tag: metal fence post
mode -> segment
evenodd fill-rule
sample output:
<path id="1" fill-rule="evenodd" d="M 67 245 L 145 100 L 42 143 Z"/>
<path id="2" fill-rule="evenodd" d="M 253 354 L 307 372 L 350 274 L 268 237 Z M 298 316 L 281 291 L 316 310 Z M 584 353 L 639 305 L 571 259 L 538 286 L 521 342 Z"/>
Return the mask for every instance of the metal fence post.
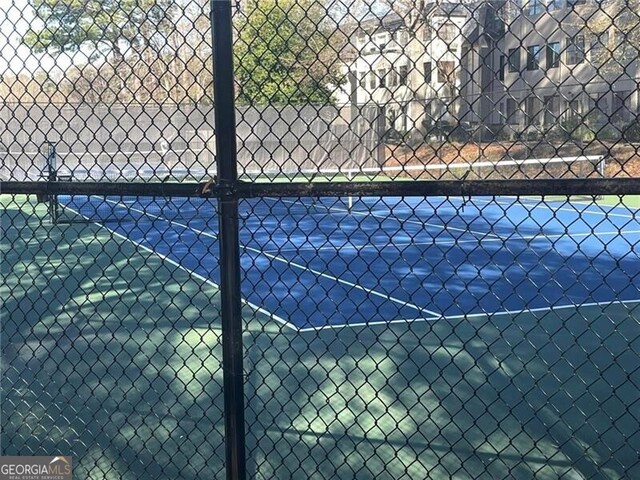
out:
<path id="1" fill-rule="evenodd" d="M 245 447 L 244 393 L 241 299 L 238 200 L 235 188 L 237 180 L 237 163 L 233 67 L 231 2 L 227 0 L 211 0 L 211 17 L 213 36 L 215 122 L 220 213 L 219 217 L 221 284 L 221 305 L 222 327 L 226 466 L 227 480 L 244 480 L 246 476 Z"/>

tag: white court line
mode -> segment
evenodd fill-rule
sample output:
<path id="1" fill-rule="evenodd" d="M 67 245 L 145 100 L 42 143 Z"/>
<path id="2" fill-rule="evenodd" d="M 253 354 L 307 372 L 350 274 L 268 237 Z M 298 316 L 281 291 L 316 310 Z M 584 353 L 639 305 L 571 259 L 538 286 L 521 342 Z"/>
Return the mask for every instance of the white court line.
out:
<path id="1" fill-rule="evenodd" d="M 193 271 L 188 269 L 179 263 L 158 252 L 111 229 L 97 222 L 92 222 L 93 224 L 110 232 L 114 235 L 122 239 L 130 242 L 142 249 L 159 257 L 163 260 L 186 272 L 199 280 L 219 289 L 219 285 L 211 280 Z M 300 330 L 293 324 L 257 305 L 243 298 L 241 298 L 242 303 L 263 314 L 283 325 L 295 331 Z M 141 211 L 113 201 L 106 199 L 104 200 L 122 208 L 130 209 L 140 213 Z M 163 220 L 167 221 L 169 220 L 147 213 L 144 214 Z M 67 207 L 79 215 L 88 220 L 87 218 L 71 208 Z M 211 237 L 216 238 L 215 236 L 204 232 L 199 232 Z M 178 225 L 188 228 L 182 224 Z"/>
<path id="2" fill-rule="evenodd" d="M 331 330 L 355 327 L 362 327 L 383 326 L 402 323 L 411 324 L 409 323 L 442 321 L 479 318 L 485 317 L 511 315 L 527 313 L 549 312 L 557 310 L 572 309 L 579 309 L 585 307 L 591 307 L 598 306 L 635 304 L 640 303 L 640 298 L 633 300 L 618 300 L 577 304 L 573 304 L 536 308 L 532 309 L 508 310 L 485 313 L 455 315 L 451 316 L 442 315 L 435 317 L 429 317 L 414 319 L 398 319 L 390 321 L 381 321 L 346 324 L 326 325 L 318 327 L 308 327 L 299 329 L 298 333 L 313 332 L 317 332 L 323 330 Z"/>
<path id="3" fill-rule="evenodd" d="M 485 199 L 487 196 L 473 196 L 466 203 L 472 205 L 478 201 L 486 204 L 493 203 L 497 203 L 509 206 L 518 206 L 522 207 L 543 205 L 547 203 L 567 203 L 569 200 L 555 200 L 551 199 L 543 200 L 537 200 L 510 195 L 497 195 L 490 199 Z M 625 213 L 614 213 L 610 210 L 618 210 L 628 211 L 623 205 L 608 205 L 606 204 L 598 205 L 602 208 L 606 208 L 607 212 L 588 210 L 588 208 L 594 206 L 593 202 L 578 200 L 571 200 L 570 203 L 574 203 L 588 207 L 580 210 L 563 207 L 556 208 L 546 207 L 552 210 L 563 210 L 575 213 L 583 212 L 597 215 L 614 216 L 625 218 L 636 218 L 636 216 Z M 509 203 L 505 202 L 499 202 L 499 198 L 510 198 L 518 201 Z M 453 197 L 440 196 L 428 197 L 431 198 L 439 198 L 451 202 Z M 458 205 L 453 208 L 460 208 Z"/>
<path id="4" fill-rule="evenodd" d="M 591 235 L 598 236 L 602 236 L 619 235 L 621 236 L 635 234 L 640 234 L 640 230 L 631 230 L 627 231 L 623 230 L 616 231 L 600 232 L 596 231 L 580 233 L 572 233 L 568 232 L 561 234 L 554 234 L 548 235 L 542 234 L 534 236 L 524 236 L 520 238 L 527 240 L 531 239 L 558 238 L 565 237 L 565 236 L 569 239 L 576 237 L 591 236 Z"/>
<path id="5" fill-rule="evenodd" d="M 573 213 L 579 216 L 584 213 L 608 217 L 617 217 L 631 219 L 637 219 L 635 215 L 617 213 L 606 211 L 597 211 L 589 210 L 588 207 L 581 210 L 562 207 L 553 208 L 547 205 L 547 202 L 567 203 L 560 200 L 537 201 L 510 196 L 505 196 L 501 198 L 513 198 L 519 201 L 509 203 L 500 201 L 496 198 L 489 200 L 485 200 L 481 198 L 476 198 L 472 201 L 478 201 L 489 204 L 490 203 L 497 203 L 502 205 L 519 207 L 527 209 L 527 206 L 538 207 L 536 206 L 541 206 L 552 211 L 565 211 Z"/>
<path id="6" fill-rule="evenodd" d="M 164 221 L 170 224 L 174 224 L 186 229 L 192 230 L 193 231 L 204 236 L 217 240 L 218 236 L 209 232 L 204 231 L 194 228 L 182 223 L 167 218 L 162 216 L 155 215 L 146 211 L 135 208 L 128 205 L 122 202 L 118 202 L 107 199 L 103 200 L 112 204 L 141 214 L 147 216 L 154 218 L 158 220 Z"/>
<path id="7" fill-rule="evenodd" d="M 249 246 L 241 245 L 243 249 L 285 264 L 289 266 L 313 273 L 313 274 L 360 290 L 372 295 L 380 297 L 390 301 L 415 310 L 421 313 L 426 313 L 432 315 L 439 315 L 438 313 L 419 307 L 413 304 L 379 292 L 377 291 L 319 271 L 288 260 L 282 257 L 277 256 Z M 111 200 L 105 200 L 108 202 L 131 210 L 169 223 L 172 223 L 181 227 L 212 238 L 217 239 L 217 236 L 169 219 L 148 213 Z"/>
<path id="8" fill-rule="evenodd" d="M 458 243 L 479 243 L 480 239 L 476 239 L 472 240 L 467 240 L 456 242 L 436 242 L 438 241 L 426 242 L 396 243 L 389 243 L 382 245 L 371 244 L 357 245 L 352 244 L 336 245 L 326 245 L 318 247 L 308 246 L 297 248 L 294 247 L 290 248 L 270 250 L 261 250 L 264 252 L 273 254 L 282 253 L 316 252 L 327 251 L 339 252 L 345 250 L 354 250 L 356 251 L 374 249 L 372 250 L 381 250 L 393 247 L 420 246 L 449 245 L 455 245 Z M 484 241 L 492 240 L 496 241 L 497 239 L 488 239 Z"/>
<path id="9" fill-rule="evenodd" d="M 390 301 L 415 310 L 419 312 L 434 315 L 439 315 L 438 313 L 417 306 L 413 304 L 379 292 L 377 291 L 363 286 L 319 271 L 288 260 L 252 247 L 243 246 L 242 248 L 278 261 L 305 271 L 308 271 L 318 276 L 326 278 L 363 291 L 367 293 Z"/>
<path id="10" fill-rule="evenodd" d="M 297 173 L 308 174 L 314 174 L 320 172 L 324 174 L 352 174 L 356 176 L 360 174 L 373 173 L 418 171 L 440 171 L 460 167 L 474 168 L 479 167 L 493 167 L 534 164 L 539 165 L 544 165 L 556 163 L 561 163 L 565 164 L 569 162 L 588 161 L 595 163 L 604 159 L 604 155 L 593 155 L 589 156 L 557 157 L 539 159 L 518 159 L 495 161 L 483 161 L 471 163 L 465 162 L 455 162 L 447 164 L 407 165 L 380 167 L 367 167 L 352 169 L 329 168 L 320 170 L 316 169 L 301 169 Z M 258 175 L 262 174 L 271 175 L 282 173 L 281 170 L 257 170 L 250 171 L 244 170 L 240 175 Z"/>
<path id="11" fill-rule="evenodd" d="M 428 317 L 409 319 L 397 319 L 388 321 L 363 322 L 344 324 L 329 324 L 317 327 L 309 327 L 301 328 L 297 331 L 300 333 L 315 331 L 349 328 L 364 327 L 382 325 L 389 325 L 401 323 L 410 324 L 410 323 L 429 322 L 442 319 L 441 315 L 440 316 Z"/>
<path id="12" fill-rule="evenodd" d="M 389 209 L 389 215 L 376 214 L 373 210 L 366 212 L 361 212 L 354 210 L 342 209 L 338 207 L 330 207 L 323 205 L 319 206 L 330 212 L 334 211 L 347 214 L 365 216 L 369 216 L 384 219 L 393 220 L 399 223 L 407 223 L 438 228 L 442 230 L 447 230 L 463 232 L 481 236 L 481 238 L 490 237 L 495 237 L 499 238 L 497 235 L 486 232 L 481 232 L 469 229 L 425 222 L 421 222 L 416 220 L 404 219 L 400 219 L 392 215 L 391 214 L 391 209 Z M 272 197 L 262 197 L 274 201 L 280 201 L 284 203 L 297 204 L 300 202 Z"/>
<path id="13" fill-rule="evenodd" d="M 429 322 L 440 320 L 449 320 L 528 313 L 597 306 L 620 304 L 640 303 L 640 299 L 636 300 L 599 302 L 563 305 L 531 309 L 509 310 L 487 313 L 468 314 L 449 316 L 444 316 L 426 309 L 422 310 L 435 316 L 415 319 L 399 319 L 388 321 L 366 322 L 349 324 L 326 325 L 319 327 L 298 328 L 289 322 L 242 298 L 242 302 L 291 329 L 300 333 L 330 329 L 337 329 L 349 327 L 358 327 L 388 325 L 400 323 Z M 173 265 L 200 280 L 219 289 L 219 285 L 197 273 L 185 268 L 177 262 L 154 250 L 124 236 L 96 222 L 91 223 L 110 232 L 117 237 L 129 242 Z M 135 209 L 131 209 L 145 214 L 172 223 L 169 220 Z M 106 200 L 110 203 L 118 205 L 116 201 Z M 190 227 L 184 227 L 197 232 L 199 231 Z M 203 231 L 202 233 L 210 236 L 216 237 Z M 119 204 L 124 208 L 130 208 L 125 205 Z M 253 249 L 260 253 L 258 249 Z"/>
<path id="14" fill-rule="evenodd" d="M 379 245 L 373 244 L 355 245 L 351 244 L 337 245 L 325 245 L 318 247 L 308 246 L 297 248 L 294 247 L 274 250 L 261 250 L 267 253 L 296 253 L 309 251 L 313 252 L 330 251 L 354 250 L 356 251 L 372 249 L 377 250 L 381 250 L 393 247 L 422 246 L 453 246 L 470 243 L 479 244 L 490 242 L 501 242 L 547 240 L 565 237 L 570 240 L 576 237 L 584 237 L 593 235 L 598 236 L 625 235 L 640 234 L 640 230 L 633 230 L 629 231 L 619 230 L 621 231 L 599 232 L 589 232 L 581 233 L 543 234 L 524 236 L 513 236 L 497 238 L 456 240 L 446 239 L 439 240 L 435 239 L 431 242 L 390 243 Z"/>
<path id="15" fill-rule="evenodd" d="M 442 318 L 448 320 L 452 320 L 470 318 L 474 318 L 486 316 L 505 315 L 510 315 L 526 313 L 549 312 L 553 311 L 573 308 L 576 309 L 586 307 L 602 306 L 618 304 L 623 305 L 627 304 L 640 303 L 640 299 L 636 299 L 632 300 L 617 300 L 576 304 L 570 304 L 537 308 L 529 309 L 506 310 L 490 313 L 464 314 L 449 316 L 444 315 Z"/>

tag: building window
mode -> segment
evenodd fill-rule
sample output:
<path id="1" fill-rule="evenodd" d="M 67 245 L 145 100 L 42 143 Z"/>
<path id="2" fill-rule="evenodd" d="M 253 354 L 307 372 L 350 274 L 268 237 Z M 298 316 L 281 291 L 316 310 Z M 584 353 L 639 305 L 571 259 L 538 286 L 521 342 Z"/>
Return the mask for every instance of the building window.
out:
<path id="1" fill-rule="evenodd" d="M 369 75 L 369 88 L 373 90 L 374 89 L 376 88 L 376 76 L 374 72 L 370 72 Z"/>
<path id="2" fill-rule="evenodd" d="M 364 88 L 366 85 L 366 72 L 360 72 L 360 76 L 359 85 Z"/>
<path id="3" fill-rule="evenodd" d="M 388 34 L 385 32 L 381 33 L 379 33 L 375 35 L 374 40 L 376 46 L 381 49 L 388 43 L 389 39 Z"/>
<path id="4" fill-rule="evenodd" d="M 505 79 L 506 58 L 505 55 L 500 55 L 499 60 L 499 67 L 498 76 L 499 80 L 504 81 Z"/>
<path id="5" fill-rule="evenodd" d="M 394 39 L 399 45 L 403 46 L 407 44 L 408 42 L 408 32 L 405 30 L 398 30 L 394 32 Z"/>
<path id="6" fill-rule="evenodd" d="M 542 0 L 530 0 L 527 5 L 527 15 L 532 16 L 538 15 L 542 13 L 543 7 L 541 1 Z"/>
<path id="7" fill-rule="evenodd" d="M 508 57 L 509 63 L 509 72 L 520 72 L 520 48 L 515 48 L 513 49 L 509 49 L 509 53 Z"/>
<path id="8" fill-rule="evenodd" d="M 558 10 L 562 8 L 561 1 L 562 0 L 548 0 L 547 6 L 547 10 L 549 11 L 553 11 Z"/>
<path id="9" fill-rule="evenodd" d="M 584 35 L 575 35 L 577 36 L 567 38 L 567 65 L 574 65 L 579 64 L 583 62 L 585 58 L 585 46 Z"/>
<path id="10" fill-rule="evenodd" d="M 432 80 L 432 62 L 425 62 L 423 66 L 424 68 L 424 73 L 425 83 L 427 84 L 431 84 Z"/>
<path id="11" fill-rule="evenodd" d="M 388 87 L 397 87 L 398 85 L 398 76 L 395 70 L 391 69 L 388 73 L 388 77 L 387 84 Z"/>
<path id="12" fill-rule="evenodd" d="M 566 107 L 565 111 L 568 120 L 574 120 L 579 119 L 582 111 L 582 107 L 580 99 L 573 99 L 566 102 Z"/>
<path id="13" fill-rule="evenodd" d="M 454 23 L 450 22 L 445 22 L 447 23 L 442 24 L 438 30 L 437 34 L 440 39 L 446 43 L 450 43 L 454 41 L 457 36 L 459 32 L 458 28 Z"/>
<path id="14" fill-rule="evenodd" d="M 598 65 L 603 63 L 607 55 L 611 55 L 608 51 L 609 45 L 609 34 L 607 30 L 599 34 L 593 34 L 591 38 L 590 59 L 592 63 Z"/>
<path id="15" fill-rule="evenodd" d="M 438 77 L 438 82 L 443 83 L 449 83 L 455 81 L 455 62 L 451 61 L 437 61 Z"/>
<path id="16" fill-rule="evenodd" d="M 548 44 L 547 43 L 546 56 L 546 65 L 547 69 L 551 69 L 559 67 L 560 59 L 560 42 L 553 42 Z"/>
<path id="17" fill-rule="evenodd" d="M 399 81 L 400 85 L 407 85 L 408 76 L 409 70 L 407 65 L 401 65 L 399 68 Z"/>
<path id="18" fill-rule="evenodd" d="M 538 70 L 540 65 L 541 47 L 537 45 L 527 47 L 527 67 L 526 67 L 528 71 Z"/>
<path id="19" fill-rule="evenodd" d="M 608 93 L 602 93 L 600 94 L 595 94 L 594 99 L 594 107 L 596 122 L 604 123 L 609 121 L 609 110 Z"/>
<path id="20" fill-rule="evenodd" d="M 379 69 L 378 71 L 379 87 L 385 87 L 386 85 L 386 70 L 384 69 Z"/>
<path id="21" fill-rule="evenodd" d="M 630 92 L 620 91 L 622 92 L 614 92 L 613 95 L 612 113 L 611 120 L 612 123 L 625 123 L 629 121 L 629 110 L 626 106 L 626 100 L 630 97 Z"/>

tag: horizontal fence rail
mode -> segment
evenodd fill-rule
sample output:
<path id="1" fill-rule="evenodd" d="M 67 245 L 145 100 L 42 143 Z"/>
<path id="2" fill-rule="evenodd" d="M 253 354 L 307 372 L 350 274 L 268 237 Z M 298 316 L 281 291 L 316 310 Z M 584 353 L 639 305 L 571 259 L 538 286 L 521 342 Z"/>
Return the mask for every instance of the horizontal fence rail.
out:
<path id="1" fill-rule="evenodd" d="M 531 194 L 546 195 L 622 195 L 635 194 L 640 188 L 640 179 L 632 178 L 623 179 L 571 179 L 537 180 L 533 183 L 529 180 L 416 181 L 408 182 L 377 182 L 373 184 L 364 182 L 334 183 L 292 183 L 268 185 L 245 183 L 238 183 L 233 188 L 234 194 L 241 198 L 256 198 L 266 196 L 286 197 L 291 196 L 379 196 L 383 194 L 407 196 L 510 195 L 527 195 Z M 37 182 L 0 182 L 0 192 L 10 194 L 128 195 L 141 196 L 216 197 L 222 195 L 218 185 L 211 184 L 204 193 L 202 188 L 207 183 L 133 183 L 57 182 L 53 183 Z"/>

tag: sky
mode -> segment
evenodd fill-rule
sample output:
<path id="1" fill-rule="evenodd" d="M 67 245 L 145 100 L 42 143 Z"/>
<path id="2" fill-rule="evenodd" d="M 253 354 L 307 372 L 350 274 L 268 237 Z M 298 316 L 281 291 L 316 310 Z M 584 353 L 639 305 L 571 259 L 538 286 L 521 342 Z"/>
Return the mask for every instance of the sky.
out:
<path id="1" fill-rule="evenodd" d="M 33 11 L 29 4 L 28 0 L 0 0 L 0 74 L 12 72 L 16 74 L 33 72 L 41 68 L 48 72 L 50 76 L 62 75 L 63 71 L 75 62 L 86 60 L 86 56 L 82 53 L 71 56 L 64 53 L 55 57 L 49 55 L 32 53 L 28 47 L 22 45 L 21 38 L 34 21 Z"/>

